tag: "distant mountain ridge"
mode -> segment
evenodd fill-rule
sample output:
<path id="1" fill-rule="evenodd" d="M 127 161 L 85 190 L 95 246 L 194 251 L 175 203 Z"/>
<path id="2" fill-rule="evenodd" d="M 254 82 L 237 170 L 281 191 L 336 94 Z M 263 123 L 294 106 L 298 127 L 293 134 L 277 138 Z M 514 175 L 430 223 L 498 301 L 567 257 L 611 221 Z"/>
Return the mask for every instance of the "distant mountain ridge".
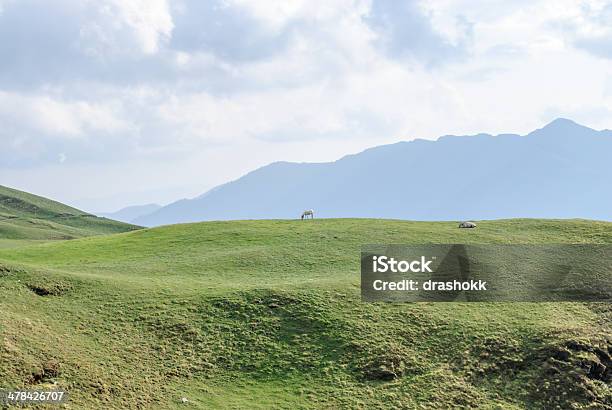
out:
<path id="1" fill-rule="evenodd" d="M 127 223 L 132 223 L 136 219 L 143 216 L 150 214 L 156 211 L 162 207 L 157 204 L 148 204 L 142 205 L 130 206 L 123 208 L 115 212 L 103 212 L 97 213 L 98 216 L 107 218 Z"/>
<path id="2" fill-rule="evenodd" d="M 331 163 L 300 163 L 278 162 L 262 167 L 232 182 L 220 186 L 197 198 L 178 201 L 145 216 L 135 219 L 134 223 L 147 226 L 208 220 L 297 218 L 303 209 L 315 209 L 315 217 L 366 217 L 427 220 L 493 219 L 522 217 L 545 218 L 580 218 L 612 220 L 612 130 L 597 131 L 565 119 L 559 119 L 524 136 L 514 134 L 461 136 L 444 136 L 435 141 L 419 139 L 371 148 L 354 155 L 349 155 Z"/>

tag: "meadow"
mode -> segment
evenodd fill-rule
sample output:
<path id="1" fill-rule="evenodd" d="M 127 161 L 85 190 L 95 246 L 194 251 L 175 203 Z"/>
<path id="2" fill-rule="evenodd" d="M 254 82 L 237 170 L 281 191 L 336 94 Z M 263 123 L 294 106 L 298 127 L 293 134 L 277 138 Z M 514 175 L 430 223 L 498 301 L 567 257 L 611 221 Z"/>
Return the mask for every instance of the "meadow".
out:
<path id="1" fill-rule="evenodd" d="M 318 219 L 306 221 L 273 220 L 195 223 L 45 243 L 14 239 L 0 251 L 0 377 L 3 387 L 36 389 L 59 388 L 71 392 L 67 408 L 499 408 L 611 408 L 610 390 L 611 317 L 609 303 L 364 303 L 360 299 L 359 253 L 362 244 L 371 243 L 612 243 L 612 223 L 577 220 L 506 220 L 478 222 L 478 229 L 460 230 L 455 222 L 418 222 L 370 219 Z"/>

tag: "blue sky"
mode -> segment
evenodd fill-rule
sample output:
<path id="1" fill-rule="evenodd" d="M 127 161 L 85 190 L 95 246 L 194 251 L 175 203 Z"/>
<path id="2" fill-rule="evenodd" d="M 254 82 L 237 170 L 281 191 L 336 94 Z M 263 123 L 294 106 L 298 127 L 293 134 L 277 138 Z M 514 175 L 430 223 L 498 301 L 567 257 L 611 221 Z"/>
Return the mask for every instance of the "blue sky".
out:
<path id="1" fill-rule="evenodd" d="M 275 160 L 326 161 L 376 145 L 415 138 L 433 138 L 446 134 L 528 132 L 561 115 L 595 128 L 612 128 L 612 3 L 607 1 L 503 1 L 295 0 L 271 1 L 218 0 L 0 0 L 0 183 L 48 196 L 93 211 L 107 211 L 133 204 L 153 202 L 166 203 L 179 198 L 193 196 Z"/>

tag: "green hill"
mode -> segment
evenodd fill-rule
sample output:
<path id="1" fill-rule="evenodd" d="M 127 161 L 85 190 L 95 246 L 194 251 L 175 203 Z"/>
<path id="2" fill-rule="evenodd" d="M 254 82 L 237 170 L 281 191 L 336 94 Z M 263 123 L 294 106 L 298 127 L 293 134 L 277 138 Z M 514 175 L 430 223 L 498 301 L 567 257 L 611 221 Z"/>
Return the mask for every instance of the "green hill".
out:
<path id="1" fill-rule="evenodd" d="M 76 209 L 48 199 L 6 187 L 0 185 L 0 248 L 14 246 L 19 241 L 27 240 L 31 241 L 44 240 L 71 239 L 95 235 L 125 232 L 139 228 L 138 227 L 104 218 L 100 218 Z"/>
<path id="2" fill-rule="evenodd" d="M 611 312 L 609 304 L 561 303 L 361 303 L 359 288 L 359 249 L 365 243 L 612 243 L 612 223 L 584 221 L 530 220 L 483 221 L 476 230 L 459 230 L 454 223 L 347 219 L 343 220 L 215 222 L 172 226 L 0 251 L 0 381 L 6 386 L 34 389 L 56 387 L 70 391 L 72 408 L 465 408 L 611 408 L 610 389 Z"/>

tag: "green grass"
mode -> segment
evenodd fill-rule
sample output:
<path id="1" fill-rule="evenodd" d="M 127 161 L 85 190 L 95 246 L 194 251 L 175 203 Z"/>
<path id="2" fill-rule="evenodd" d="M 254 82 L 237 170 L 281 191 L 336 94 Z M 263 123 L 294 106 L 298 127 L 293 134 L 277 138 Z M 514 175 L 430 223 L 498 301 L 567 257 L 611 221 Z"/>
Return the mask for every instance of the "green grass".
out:
<path id="1" fill-rule="evenodd" d="M 612 405 L 608 383 L 591 371 L 605 361 L 597 352 L 610 352 L 610 305 L 575 303 L 361 303 L 359 289 L 359 250 L 365 243 L 612 243 L 612 223 L 588 221 L 524 220 L 482 221 L 475 230 L 459 230 L 453 222 L 415 222 L 363 219 L 307 221 L 237 221 L 178 225 L 39 245 L 8 243 L 0 252 L 0 384 L 13 387 L 42 388 L 54 386 L 71 391 L 71 408 L 420 408 L 478 407 L 483 408 L 604 408 Z M 384 371 L 396 373 L 392 381 L 380 380 Z M 190 399 L 188 404 L 180 404 L 181 396 Z"/>
<path id="2" fill-rule="evenodd" d="M 0 238 L 0 249 L 4 249 L 21 247 L 29 245 L 32 245 L 46 243 L 49 241 L 47 240 L 31 240 L 9 239 L 4 239 Z"/>
<path id="3" fill-rule="evenodd" d="M 76 209 L 48 199 L 6 187 L 0 185 L 0 248 L 10 240 L 14 241 L 19 240 L 27 241 L 38 240 L 61 240 L 79 238 L 94 235 L 118 233 L 138 229 L 138 227 L 104 218 L 100 218 Z"/>

